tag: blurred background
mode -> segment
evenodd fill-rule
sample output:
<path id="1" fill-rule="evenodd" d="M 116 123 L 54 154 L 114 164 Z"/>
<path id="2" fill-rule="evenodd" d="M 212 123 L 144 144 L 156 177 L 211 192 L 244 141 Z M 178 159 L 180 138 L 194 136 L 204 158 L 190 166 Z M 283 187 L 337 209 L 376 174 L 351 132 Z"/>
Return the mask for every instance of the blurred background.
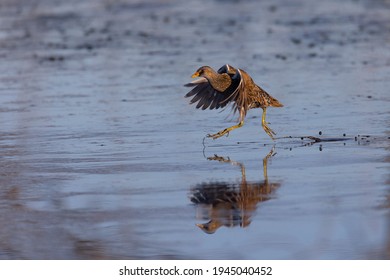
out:
<path id="1" fill-rule="evenodd" d="M 131 0 L 0 0 L 0 259 L 390 259 L 390 192 L 389 187 L 390 109 L 390 2 L 385 0 L 275 1 L 229 0 L 225 1 Z M 236 117 L 228 111 L 198 110 L 183 97 L 189 89 L 183 86 L 199 66 L 208 65 L 216 69 L 227 63 L 247 71 L 260 86 L 283 103 L 285 108 L 269 108 L 267 118 L 278 137 L 293 136 L 272 142 L 261 127 L 261 110 L 250 110 L 244 126 L 219 139 L 203 141 L 204 136 L 236 123 Z M 302 136 L 313 136 L 338 140 L 315 143 Z"/>

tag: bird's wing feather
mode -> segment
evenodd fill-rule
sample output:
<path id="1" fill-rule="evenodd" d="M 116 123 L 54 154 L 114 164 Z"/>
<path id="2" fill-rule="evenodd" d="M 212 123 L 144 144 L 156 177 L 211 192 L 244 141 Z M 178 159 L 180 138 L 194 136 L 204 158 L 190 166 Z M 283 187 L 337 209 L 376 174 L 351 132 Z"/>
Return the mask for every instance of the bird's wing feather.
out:
<path id="1" fill-rule="evenodd" d="M 242 89 L 243 85 L 243 81 L 240 70 L 238 68 L 236 72 L 232 77 L 231 76 L 232 82 L 231 93 L 225 98 L 221 101 L 220 102 L 221 104 L 234 100 L 236 101 L 238 95 Z"/>
<path id="2" fill-rule="evenodd" d="M 242 85 L 242 79 L 241 74 L 238 69 L 234 75 L 230 72 L 229 76 L 231 77 L 232 82 L 230 86 L 223 92 L 218 91 L 213 88 L 207 80 L 203 77 L 185 85 L 189 87 L 194 86 L 192 90 L 185 95 L 185 97 L 190 97 L 194 96 L 189 103 L 192 104 L 198 102 L 195 108 L 200 108 L 204 110 L 208 108 L 211 109 L 216 109 L 225 107 L 230 101 L 235 101 L 241 89 Z M 230 66 L 224 65 L 218 71 L 219 74 L 228 73 L 228 70 L 232 71 L 236 70 Z"/>
<path id="3" fill-rule="evenodd" d="M 184 85 L 184 86 L 188 87 L 192 87 L 197 85 L 200 84 L 207 83 L 207 79 L 203 77 L 201 77 L 193 81 L 191 81 L 191 82 Z"/>
<path id="4" fill-rule="evenodd" d="M 256 86 L 253 81 L 251 77 L 244 71 L 240 69 L 237 69 L 237 72 L 240 73 L 241 79 L 236 91 L 236 95 L 234 108 L 234 113 L 238 111 L 240 112 L 240 114 L 239 121 L 243 121 L 245 117 L 247 111 L 249 110 L 250 104 L 249 96 L 250 96 L 253 89 Z"/>

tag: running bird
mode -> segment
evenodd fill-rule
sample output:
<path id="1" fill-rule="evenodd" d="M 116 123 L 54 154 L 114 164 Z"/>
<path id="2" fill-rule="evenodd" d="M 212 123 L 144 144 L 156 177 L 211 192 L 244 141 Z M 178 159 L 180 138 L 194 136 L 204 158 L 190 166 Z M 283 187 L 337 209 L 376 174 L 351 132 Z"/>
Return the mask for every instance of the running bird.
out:
<path id="1" fill-rule="evenodd" d="M 274 140 L 275 133 L 267 124 L 265 119 L 267 107 L 284 107 L 279 101 L 271 96 L 259 86 L 255 84 L 251 77 L 242 69 L 235 68 L 228 64 L 224 64 L 217 72 L 208 66 L 201 66 L 192 76 L 192 78 L 200 77 L 198 79 L 185 85 L 188 87 L 195 87 L 184 96 L 186 97 L 193 97 L 189 104 L 197 103 L 196 108 L 201 108 L 202 110 L 223 108 L 232 101 L 233 111 L 239 113 L 239 123 L 213 134 L 209 134 L 206 136 L 215 139 L 227 134 L 228 135 L 230 131 L 243 126 L 245 117 L 248 111 L 253 108 L 262 108 L 263 112 L 262 117 L 262 126 L 265 132 Z"/>

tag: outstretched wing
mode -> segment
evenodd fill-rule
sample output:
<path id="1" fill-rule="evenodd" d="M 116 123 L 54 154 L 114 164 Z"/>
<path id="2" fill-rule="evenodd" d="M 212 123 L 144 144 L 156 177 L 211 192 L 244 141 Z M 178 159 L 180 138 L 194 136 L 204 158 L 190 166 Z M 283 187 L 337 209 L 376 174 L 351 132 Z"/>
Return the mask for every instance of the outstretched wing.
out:
<path id="1" fill-rule="evenodd" d="M 216 109 L 225 107 L 228 103 L 237 99 L 239 91 L 242 85 L 242 80 L 240 71 L 235 69 L 231 66 L 226 64 L 227 65 L 222 66 L 218 71 L 219 74 L 227 73 L 231 79 L 231 84 L 226 90 L 222 92 L 215 90 L 207 80 L 207 79 L 203 77 L 185 85 L 185 86 L 190 87 L 194 87 L 191 91 L 186 94 L 185 97 L 193 97 L 190 102 L 190 104 L 197 103 L 196 108 L 200 108 L 204 110 L 208 108 L 211 109 Z"/>

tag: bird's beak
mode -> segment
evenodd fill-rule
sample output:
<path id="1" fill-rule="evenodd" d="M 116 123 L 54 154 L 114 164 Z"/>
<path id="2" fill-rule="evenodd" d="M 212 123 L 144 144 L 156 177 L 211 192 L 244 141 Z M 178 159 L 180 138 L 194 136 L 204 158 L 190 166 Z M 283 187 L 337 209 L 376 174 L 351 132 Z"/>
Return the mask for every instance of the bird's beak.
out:
<path id="1" fill-rule="evenodd" d="M 200 77 L 199 76 L 199 72 L 195 72 L 191 77 L 192 78 Z"/>

